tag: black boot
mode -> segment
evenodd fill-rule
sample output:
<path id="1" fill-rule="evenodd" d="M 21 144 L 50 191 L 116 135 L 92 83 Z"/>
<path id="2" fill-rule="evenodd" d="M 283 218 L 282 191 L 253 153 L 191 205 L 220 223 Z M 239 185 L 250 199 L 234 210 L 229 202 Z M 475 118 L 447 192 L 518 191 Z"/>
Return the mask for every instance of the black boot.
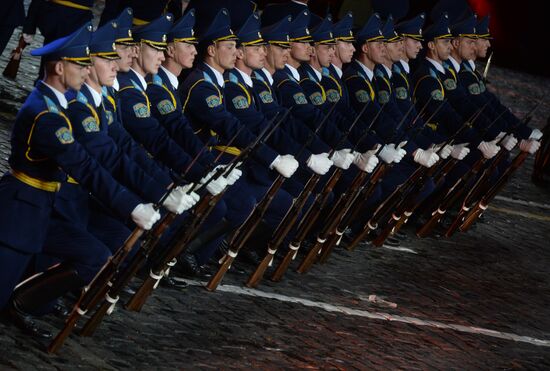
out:
<path id="1" fill-rule="evenodd" d="M 244 262 L 255 267 L 259 265 L 267 252 L 267 245 L 271 239 L 273 230 L 263 219 L 257 226 L 245 245 L 239 253 L 240 261 Z"/>
<path id="2" fill-rule="evenodd" d="M 34 276 L 25 281 L 16 288 L 13 294 L 9 312 L 14 324 L 24 332 L 31 335 L 44 338 L 49 338 L 53 335 L 48 331 L 41 328 L 35 323 L 31 313 L 37 308 L 41 308 L 70 291 L 83 287 L 86 283 L 81 278 L 73 267 L 67 264 L 61 263 L 40 274 Z"/>

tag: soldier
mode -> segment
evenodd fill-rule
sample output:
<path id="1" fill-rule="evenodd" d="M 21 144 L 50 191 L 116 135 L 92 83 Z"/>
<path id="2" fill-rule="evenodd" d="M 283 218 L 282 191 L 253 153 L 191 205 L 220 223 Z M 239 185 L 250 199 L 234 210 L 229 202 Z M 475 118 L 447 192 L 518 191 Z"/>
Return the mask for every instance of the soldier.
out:
<path id="1" fill-rule="evenodd" d="M 201 60 L 185 81 L 181 89 L 184 112 L 204 140 L 210 140 L 213 135 L 218 142 L 213 148 L 224 153 L 222 161 L 227 162 L 254 141 L 263 128 L 256 122 L 242 121 L 228 111 L 227 105 L 234 102 L 228 102 L 223 92 L 225 86 L 223 73 L 235 67 L 237 51 L 236 44 L 237 37 L 230 28 L 230 19 L 228 11 L 224 8 L 219 11 L 214 20 L 198 18 L 203 27 L 199 27 L 199 56 Z M 238 182 L 228 190 L 228 208 L 234 220 L 244 220 L 254 206 L 265 194 L 272 182 L 267 169 L 271 169 L 287 178 L 292 177 L 298 166 L 298 162 L 291 154 L 281 155 L 265 143 L 261 143 L 252 155 L 253 162 L 243 169 L 244 174 Z M 292 203 L 292 197 L 283 190 L 278 190 L 265 215 L 266 228 L 274 229 L 279 223 Z M 223 145 L 235 136 L 232 146 Z M 241 105 L 243 100 L 234 100 Z M 258 172 L 252 169 L 258 166 Z"/>
<path id="2" fill-rule="evenodd" d="M 32 256 L 41 251 L 53 209 L 56 194 L 69 175 L 122 217 L 131 219 L 143 229 L 149 229 L 160 216 L 151 204 L 143 204 L 138 197 L 118 184 L 86 151 L 73 137 L 72 125 L 66 114 L 67 102 L 63 94 L 68 88 L 79 90 L 89 72 L 90 59 L 88 45 L 91 33 L 91 24 L 86 24 L 76 32 L 32 52 L 36 56 L 43 56 L 45 63 L 45 80 L 39 82 L 19 112 L 13 130 L 11 155 L 9 160 L 11 171 L 2 178 L 0 185 L 3 208 L 0 212 L 0 225 L 1 285 L 0 306 L 3 308 Z M 82 260 L 74 251 L 74 243 L 64 247 L 69 260 L 27 280 L 14 291 L 10 309 L 14 323 L 28 333 L 40 337 L 51 337 L 50 333 L 37 326 L 30 315 L 33 311 L 69 291 L 80 288 L 90 280 L 90 272 L 80 271 Z M 77 241 L 80 235 L 75 228 L 74 237 Z M 21 223 L 20 220 L 32 220 L 32 223 Z M 13 218 L 15 212 L 19 218 Z"/>
<path id="3" fill-rule="evenodd" d="M 13 33 L 14 29 L 18 26 L 22 25 L 25 18 L 25 11 L 24 7 L 23 0 L 12 0 L 2 7 L 0 15 L 0 55 L 2 54 Z"/>
<path id="4" fill-rule="evenodd" d="M 195 14 L 194 10 L 190 10 L 171 28 L 167 35 L 168 44 L 165 53 L 165 58 L 157 74 L 151 76 L 146 91 L 152 106 L 152 114 L 175 142 L 189 154 L 194 157 L 199 156 L 198 161 L 205 167 L 213 165 L 214 157 L 210 151 L 203 151 L 204 144 L 193 131 L 190 123 L 183 113 L 182 104 L 177 90 L 179 84 L 178 77 L 183 70 L 191 68 L 197 52 L 195 47 L 197 40 L 194 34 Z M 239 225 L 243 220 L 227 220 L 225 217 L 227 210 L 224 199 L 217 203 L 216 208 L 212 213 L 218 216 L 219 221 L 215 233 L 211 230 L 211 242 L 203 246 L 196 253 L 184 253 L 179 259 L 178 269 L 187 276 L 197 276 L 202 274 L 200 267 L 207 263 L 215 251 L 224 234 Z M 238 180 L 242 172 L 238 169 L 234 169 L 227 179 L 230 186 Z"/>

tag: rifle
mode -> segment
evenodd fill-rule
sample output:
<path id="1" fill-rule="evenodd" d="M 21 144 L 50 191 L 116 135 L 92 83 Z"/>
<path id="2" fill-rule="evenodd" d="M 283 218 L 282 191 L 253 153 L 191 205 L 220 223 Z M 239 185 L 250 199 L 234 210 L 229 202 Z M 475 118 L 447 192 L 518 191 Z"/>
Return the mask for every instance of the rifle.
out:
<path id="1" fill-rule="evenodd" d="M 187 249 L 189 244 L 196 236 L 200 227 L 203 223 L 224 193 L 222 192 L 215 196 L 208 194 L 204 195 L 201 200 L 195 207 L 193 211 L 193 217 L 179 230 L 175 239 L 176 243 L 162 254 L 151 270 L 149 276 L 145 278 L 142 284 L 126 305 L 127 310 L 140 311 L 148 297 L 157 286 L 161 278 L 165 275 L 168 268 L 173 260 Z M 276 115 L 266 126 L 254 141 L 247 146 L 240 154 L 233 158 L 225 168 L 219 167 L 209 180 L 216 179 L 225 174 L 229 174 L 237 165 L 246 161 L 254 150 L 265 140 L 271 136 L 280 123 L 277 123 L 267 135 L 265 135 L 278 115 Z M 206 183 L 201 186 L 206 189 Z"/>
<path id="2" fill-rule="evenodd" d="M 110 315 L 113 311 L 119 299 L 120 294 L 124 287 L 126 287 L 144 264 L 156 250 L 159 242 L 162 235 L 170 225 L 177 215 L 168 212 L 147 236 L 125 270 L 116 276 L 114 281 L 104 296 L 104 300 L 94 313 L 84 325 L 79 333 L 80 336 L 92 336 L 106 314 Z M 209 146 L 208 140 L 195 157 L 192 162 L 188 165 L 181 178 L 185 178 L 188 173 L 202 154 Z M 204 172 L 208 174 L 213 166 L 220 158 L 223 153 L 221 152 Z M 240 129 L 229 142 L 230 144 L 239 135 Z M 195 187 L 188 192 L 195 191 Z M 208 184 L 209 181 L 204 184 Z"/>
<path id="3" fill-rule="evenodd" d="M 113 256 L 111 256 L 89 285 L 84 289 L 82 295 L 74 306 L 63 328 L 52 341 L 48 348 L 48 353 L 55 353 L 59 349 L 75 327 L 79 318 L 94 308 L 103 297 L 109 302 L 108 307 L 114 306 L 118 300 L 118 295 L 111 295 L 112 279 L 119 271 L 122 264 L 136 243 L 144 233 L 143 229 L 137 227 Z M 151 249 L 158 241 L 175 216 L 173 213 L 167 213 L 161 221 L 157 223 L 153 229 L 147 233 L 147 237 L 139 249 Z M 173 183 L 160 200 L 153 207 L 158 210 L 171 192 L 178 184 Z M 196 162 L 206 147 L 207 143 L 190 163 L 184 173 L 184 177 Z M 138 265 L 135 270 L 139 269 Z"/>
<path id="4" fill-rule="evenodd" d="M 416 235 L 421 238 L 428 236 L 438 224 L 448 209 L 455 204 L 464 192 L 468 189 L 465 185 L 478 174 L 485 162 L 485 158 L 480 158 L 472 167 L 472 169 L 457 180 L 447 193 L 442 195 L 443 198 L 432 203 L 437 205 L 426 223 L 417 229 Z M 542 100 L 538 100 L 540 101 L 527 113 L 522 121 L 525 125 L 531 118 L 531 116 L 541 104 Z M 459 225 L 458 218 L 456 218 L 454 223 L 450 227 L 447 232 L 451 231 L 450 236 Z M 495 160 L 500 161 L 499 158 L 504 156 L 505 151 L 502 151 Z M 496 121 L 495 119 L 488 127 L 492 126 Z M 496 118 L 498 118 L 507 111 L 504 111 Z M 456 188 L 457 192 L 453 193 Z M 520 122 L 517 126 L 521 125 Z"/>
<path id="5" fill-rule="evenodd" d="M 229 249 L 227 253 L 220 261 L 221 264 L 219 269 L 209 282 L 206 287 L 210 291 L 214 291 L 222 280 L 225 274 L 238 254 L 240 250 L 248 240 L 256 227 L 260 222 L 275 194 L 283 183 L 285 178 L 279 175 L 276 180 L 269 189 L 266 195 L 255 208 L 241 227 L 230 243 Z M 321 128 L 328 120 L 337 105 L 335 103 L 317 127 L 314 132 L 310 133 L 308 139 L 300 150 L 298 155 L 305 150 L 315 137 Z M 319 178 L 314 175 L 308 181 L 304 190 L 298 198 L 300 198 L 309 188 L 309 193 L 314 188 Z M 295 200 L 280 224 L 285 221 L 290 210 L 295 210 L 297 214 L 302 206 L 297 205 L 301 203 Z M 307 198 L 305 196 L 303 203 Z M 296 210 L 298 206 L 300 209 Z"/>
<path id="6" fill-rule="evenodd" d="M 310 188 L 308 181 L 304 190 L 288 211 L 272 235 L 273 237 L 269 242 L 267 248 L 268 252 L 264 257 L 259 265 L 246 282 L 246 287 L 256 287 L 263 277 L 268 266 L 270 266 L 276 253 L 286 237 L 290 232 L 312 191 L 314 186 Z M 342 169 L 336 168 L 323 190 L 316 195 L 315 200 L 326 200 L 342 173 Z M 351 132 L 366 110 L 370 103 L 369 101 L 363 108 L 346 131 L 341 136 L 339 141 L 330 153 L 330 159 L 338 147 L 343 144 Z M 319 215 L 319 213 L 308 212 L 313 208 L 314 203 L 306 213 L 310 215 Z M 335 103 L 327 115 L 327 117 L 336 106 Z M 312 176 L 317 177 L 316 185 L 320 176 L 316 174 Z M 309 142 L 313 139 L 312 135 Z"/>
<path id="7" fill-rule="evenodd" d="M 27 45 L 29 45 L 25 40 L 22 33 L 21 35 L 16 48 L 12 50 L 10 59 L 3 72 L 3 76 L 11 79 L 15 79 L 19 69 L 22 54 Z"/>
<path id="8" fill-rule="evenodd" d="M 469 228 L 475 221 L 487 208 L 489 203 L 504 186 L 508 181 L 513 173 L 521 166 L 529 154 L 528 152 L 520 152 L 515 158 L 510 165 L 504 172 L 494 185 L 484 194 L 476 205 L 470 209 L 464 217 L 459 230 L 463 232 L 468 230 Z M 550 128 L 550 117 L 548 123 L 543 130 L 544 133 L 549 126 Z"/>
<path id="9" fill-rule="evenodd" d="M 297 270 L 300 273 L 306 273 L 312 266 L 320 252 L 325 246 L 324 244 L 327 240 L 334 232 L 338 224 L 361 193 L 361 188 L 368 173 L 361 171 L 357 175 L 351 184 L 348 191 L 342 194 L 336 203 L 331 209 L 331 211 L 326 219 L 327 221 L 319 234 L 318 234 L 314 245 L 300 264 Z M 371 122 L 369 128 L 375 123 L 386 105 L 382 105 L 377 113 Z M 394 129 L 394 136 L 401 127 L 406 119 L 406 114 L 401 121 Z M 368 131 L 363 134 L 363 139 L 367 136 Z M 412 111 L 412 106 L 409 111 Z"/>
<path id="10" fill-rule="evenodd" d="M 389 235 L 396 233 L 414 212 L 419 205 L 415 200 L 421 192 L 427 181 L 435 175 L 439 168 L 436 163 L 431 168 L 419 167 L 419 172 L 414 172 L 405 183 L 411 186 L 409 192 L 401 192 L 400 200 L 396 207 L 396 212 L 392 213 L 391 217 L 382 231 L 372 242 L 373 245 L 378 247 L 382 245 Z M 457 132 L 442 144 L 441 149 L 448 145 L 452 145 L 458 136 L 472 123 L 479 117 L 484 109 L 488 106 L 488 101 L 468 119 L 462 125 Z M 439 177 L 444 177 L 454 166 L 458 161 L 455 159 L 450 159 L 441 166 Z"/>
<path id="11" fill-rule="evenodd" d="M 373 215 L 365 224 L 359 233 L 347 247 L 348 251 L 353 251 L 361 241 L 369 235 L 373 231 L 377 229 L 379 219 L 395 206 L 396 203 L 399 199 L 400 195 L 404 193 L 406 187 L 403 186 L 407 183 L 395 189 L 381 205 L 375 211 Z M 424 121 L 424 125 L 418 128 L 416 128 L 413 134 L 413 139 L 438 112 L 445 105 L 447 101 L 443 100 L 432 113 L 427 120 Z M 340 230 L 342 234 L 347 227 L 358 214 L 361 209 L 360 207 L 354 207 L 352 214 L 346 219 L 346 224 L 344 224 Z M 431 100 L 430 98 L 424 105 L 411 126 L 412 128 L 417 119 L 421 116 Z M 416 171 L 410 176 L 414 178 L 420 176 L 419 171 Z M 386 164 L 384 171 L 392 166 L 392 164 Z M 376 184 L 373 184 L 372 186 L 373 190 Z"/>
<path id="12" fill-rule="evenodd" d="M 492 161 L 490 167 L 486 168 L 482 174 L 477 180 L 475 184 L 467 194 L 457 215 L 447 230 L 445 234 L 446 237 L 450 238 L 463 222 L 465 215 L 481 196 L 481 194 L 485 191 L 487 184 L 486 185 L 488 179 L 498 166 L 507 156 L 508 152 L 503 149 L 501 149 L 497 156 Z M 505 108 L 485 130 L 485 132 L 507 111 Z M 528 122 L 539 105 L 537 104 L 529 113 L 529 115 L 525 118 L 524 122 Z M 486 159 L 482 162 L 485 163 Z"/>
<path id="13" fill-rule="evenodd" d="M 483 81 L 486 83 L 488 82 L 487 77 L 490 65 L 491 65 L 492 58 L 493 56 L 493 54 L 492 51 L 489 57 L 485 66 L 484 71 L 482 77 Z"/>

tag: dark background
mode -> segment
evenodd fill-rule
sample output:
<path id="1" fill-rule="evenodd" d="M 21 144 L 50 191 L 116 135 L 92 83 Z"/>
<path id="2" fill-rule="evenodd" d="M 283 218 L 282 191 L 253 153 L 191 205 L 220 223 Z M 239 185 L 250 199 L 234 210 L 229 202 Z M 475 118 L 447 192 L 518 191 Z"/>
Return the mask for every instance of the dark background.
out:
<path id="1" fill-rule="evenodd" d="M 550 69 L 545 56 L 550 45 L 548 28 L 550 24 L 550 14 L 544 5 L 548 1 L 540 0 L 523 0 L 519 1 L 505 0 L 468 0 L 473 10 L 480 16 L 491 15 L 490 29 L 494 38 L 492 42 L 494 55 L 492 62 L 496 65 L 512 68 L 540 75 L 550 76 Z M 366 19 L 372 10 L 369 0 L 309 0 L 309 8 L 316 13 L 324 16 L 328 8 L 335 18 L 349 9 L 353 10 L 356 18 L 360 9 L 360 18 Z M 423 11 L 428 13 L 431 8 L 438 1 L 434 0 L 410 0 L 409 18 Z M 262 0 L 258 1 L 261 8 L 267 3 L 285 1 Z"/>

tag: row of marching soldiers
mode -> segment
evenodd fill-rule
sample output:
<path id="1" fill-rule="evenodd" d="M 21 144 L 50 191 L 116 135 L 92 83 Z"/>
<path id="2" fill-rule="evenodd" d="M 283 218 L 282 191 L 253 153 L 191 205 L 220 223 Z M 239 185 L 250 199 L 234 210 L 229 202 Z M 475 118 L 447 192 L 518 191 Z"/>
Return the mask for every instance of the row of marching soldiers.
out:
<path id="1" fill-rule="evenodd" d="M 132 29 L 132 9 L 125 9 L 117 18 L 93 31 L 89 24 L 30 53 L 43 58 L 44 74 L 18 113 L 11 138 L 10 171 L 0 180 L 0 305 L 19 329 L 41 338 L 53 337 L 34 318 L 53 311 L 70 319 L 48 349 L 57 350 L 80 317 L 93 314 L 85 328 L 91 335 L 105 313 L 110 313 L 124 290 L 133 296 L 126 304 L 129 309 L 139 310 L 158 283 L 174 288 L 184 284 L 167 276 L 170 269 L 188 277 L 209 278 L 208 289 L 214 290 L 236 258 L 243 256 L 256 267 L 246 285 L 256 286 L 271 265 L 272 279 L 278 282 L 296 257 L 303 258 L 297 270 L 305 273 L 317 260 L 326 261 L 335 245 L 399 243 L 397 229 L 414 216 L 419 227 L 436 226 L 449 207 L 460 206 L 454 214 L 455 228 L 461 227 L 471 207 L 484 209 L 494 191 L 521 162 L 509 159 L 509 152 L 519 145 L 521 159 L 537 151 L 542 134 L 514 116 L 487 88 L 473 61 L 484 57 L 491 42 L 487 18 L 478 21 L 473 15 L 452 24 L 444 11 L 424 30 L 425 14 L 398 23 L 375 14 L 355 33 L 351 13 L 336 22 L 310 14 L 305 6 L 291 16 L 270 5 L 261 16 L 254 12 L 233 32 L 229 11 L 223 7 L 212 17 L 189 10 L 176 24 L 169 13 Z M 72 312 L 57 299 L 72 298 L 79 292 Z M 413 72 L 409 66 L 423 46 L 425 53 Z"/>

